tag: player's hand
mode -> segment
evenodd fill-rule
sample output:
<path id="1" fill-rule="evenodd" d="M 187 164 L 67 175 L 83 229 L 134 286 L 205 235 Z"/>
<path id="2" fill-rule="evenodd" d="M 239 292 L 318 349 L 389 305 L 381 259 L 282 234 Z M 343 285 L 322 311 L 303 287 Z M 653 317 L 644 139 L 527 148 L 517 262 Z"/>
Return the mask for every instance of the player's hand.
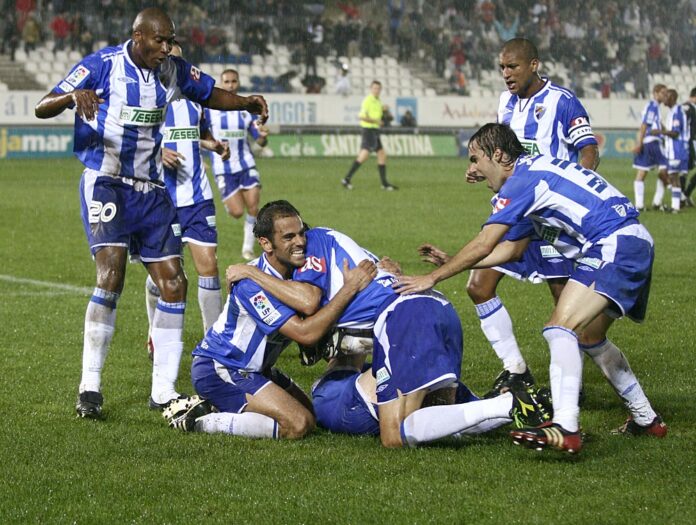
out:
<path id="1" fill-rule="evenodd" d="M 73 91 L 71 95 L 77 114 L 85 121 L 90 121 L 94 119 L 98 112 L 99 105 L 105 102 L 105 100 L 97 96 L 94 90 L 77 89 Z"/>
<path id="2" fill-rule="evenodd" d="M 642 142 L 641 144 L 637 144 L 633 149 L 632 152 L 635 154 L 640 154 L 643 148 Z"/>
<path id="3" fill-rule="evenodd" d="M 220 153 L 221 158 L 223 161 L 227 161 L 230 157 L 231 156 L 231 152 L 229 142 L 225 141 L 222 142 L 223 146 L 223 151 L 224 152 Z"/>
<path id="4" fill-rule="evenodd" d="M 269 128 L 262 124 L 257 123 L 256 126 L 258 132 L 260 137 L 263 138 L 269 137 L 268 136 L 270 132 Z"/>
<path id="5" fill-rule="evenodd" d="M 343 264 L 343 268 L 344 286 L 353 287 L 358 292 L 366 288 L 374 279 L 378 274 L 377 266 L 369 259 L 362 260 L 355 268 L 351 269 L 349 267 L 348 259 L 344 259 Z"/>
<path id="6" fill-rule="evenodd" d="M 439 267 L 446 263 L 450 258 L 448 254 L 435 246 L 428 243 L 424 243 L 418 247 L 418 252 L 421 257 L 421 261 L 428 262 Z"/>
<path id="7" fill-rule="evenodd" d="M 213 142 L 212 146 L 212 151 L 213 151 L 222 157 L 222 160 L 226 160 L 230 157 L 229 143 L 215 139 Z"/>
<path id="8" fill-rule="evenodd" d="M 265 124 L 269 117 L 268 108 L 267 104 L 263 96 L 257 95 L 252 95 L 247 97 L 247 111 L 253 114 L 259 115 L 258 122 L 261 125 Z"/>
<path id="9" fill-rule="evenodd" d="M 162 150 L 162 161 L 165 167 L 176 170 L 181 166 L 181 161 L 185 160 L 185 156 L 179 152 L 165 147 Z"/>
<path id="10" fill-rule="evenodd" d="M 398 281 L 393 284 L 392 287 L 396 292 L 403 295 L 407 295 L 424 291 L 431 289 L 436 283 L 429 273 L 428 275 L 416 276 L 403 276 L 399 277 Z"/>
<path id="11" fill-rule="evenodd" d="M 228 291 L 233 284 L 245 278 L 249 278 L 250 272 L 254 268 L 245 263 L 241 263 L 228 266 L 225 273 Z"/>
<path id="12" fill-rule="evenodd" d="M 378 262 L 377 267 L 385 271 L 393 274 L 396 276 L 402 275 L 402 269 L 399 263 L 386 256 Z"/>

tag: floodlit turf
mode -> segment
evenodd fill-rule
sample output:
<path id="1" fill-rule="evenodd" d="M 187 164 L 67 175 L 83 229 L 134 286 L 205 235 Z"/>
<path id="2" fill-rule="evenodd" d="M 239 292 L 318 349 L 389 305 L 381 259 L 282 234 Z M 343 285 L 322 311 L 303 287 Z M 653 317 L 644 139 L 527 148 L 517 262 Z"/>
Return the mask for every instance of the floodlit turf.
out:
<path id="1" fill-rule="evenodd" d="M 587 444 L 577 459 L 516 449 L 504 430 L 459 442 L 445 442 L 415 450 L 383 450 L 376 439 L 343 437 L 320 431 L 300 442 L 249 441 L 222 435 L 183 434 L 168 429 L 160 415 L 147 409 L 151 369 L 145 350 L 144 269 L 131 264 L 118 308 L 117 330 L 103 376 L 106 422 L 77 420 L 73 410 L 80 373 L 84 311 L 95 278 L 79 215 L 78 183 L 81 169 L 77 161 L 4 161 L 0 162 L 0 365 L 3 376 L 0 433 L 0 523 L 526 523 L 696 523 L 693 489 L 696 478 L 696 430 L 694 406 L 694 257 L 696 210 L 675 216 L 652 212 L 642 218 L 656 240 L 657 252 L 648 321 L 641 326 L 622 320 L 612 329 L 612 338 L 627 355 L 654 404 L 671 427 L 667 440 L 629 439 L 608 435 L 627 416 L 619 401 L 591 362 L 586 360 L 585 389 L 588 397 L 581 416 Z M 390 160 L 388 176 L 399 192 L 381 192 L 373 158 L 354 176 L 354 191 L 345 191 L 338 182 L 353 160 L 262 160 L 263 200 L 286 198 L 296 205 L 310 224 L 331 226 L 348 234 L 373 251 L 401 261 L 406 272 L 423 274 L 428 267 L 415 256 L 418 244 L 427 240 L 453 252 L 474 234 L 487 215 L 490 192 L 482 185 L 465 185 L 463 160 Z M 512 316 L 522 349 L 540 383 L 548 383 L 548 353 L 540 330 L 552 307 L 545 285 L 534 286 L 505 279 L 498 290 Z M 466 331 L 462 379 L 479 393 L 487 389 L 501 366 L 483 338 L 465 289 L 466 275 L 457 276 L 438 286 L 454 302 Z M 202 334 L 195 290 L 196 276 L 187 257 L 190 291 L 179 390 L 191 393 L 189 352 Z M 220 266 L 240 261 L 242 223 L 224 216 L 219 205 Z M 301 368 L 296 348 L 290 347 L 278 363 L 307 390 L 323 367 Z M 603 161 L 600 171 L 621 190 L 632 196 L 632 169 L 627 161 Z M 32 281 L 70 285 L 64 290 Z M 652 175 L 646 184 L 650 199 L 655 179 Z"/>

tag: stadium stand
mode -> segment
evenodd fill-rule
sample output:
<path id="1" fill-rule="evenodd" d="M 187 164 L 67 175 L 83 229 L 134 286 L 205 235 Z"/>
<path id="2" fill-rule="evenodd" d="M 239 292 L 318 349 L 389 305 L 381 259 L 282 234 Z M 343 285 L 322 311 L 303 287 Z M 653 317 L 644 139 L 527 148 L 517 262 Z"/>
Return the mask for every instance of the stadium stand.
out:
<path id="1" fill-rule="evenodd" d="M 342 64 L 348 64 L 352 94 L 362 94 L 375 77 L 383 81 L 386 94 L 428 96 L 456 93 L 478 96 L 496 96 L 501 87 L 495 56 L 504 38 L 533 35 L 542 55 L 542 72 L 586 98 L 613 97 L 648 97 L 649 86 L 659 81 L 675 87 L 683 97 L 696 83 L 696 9 L 689 0 L 672 0 L 670 9 L 649 0 L 626 2 L 599 0 L 556 2 L 552 0 L 531 0 L 513 3 L 487 0 L 436 0 L 427 3 L 411 0 L 384 2 L 369 0 L 349 2 L 329 1 L 317 5 L 290 0 L 261 3 L 239 2 L 231 11 L 225 2 L 206 1 L 194 6 L 173 2 L 169 13 L 178 23 L 178 35 L 189 59 L 216 76 L 227 66 L 238 69 L 246 90 L 273 92 L 305 92 L 310 23 L 323 25 L 321 41 L 316 44 L 316 66 L 323 93 L 333 93 Z M 104 7 L 85 0 L 71 2 L 71 12 L 80 12 L 80 17 L 72 20 L 72 34 L 60 48 L 51 31 L 51 22 L 62 13 L 54 12 L 54 2 L 37 2 L 38 9 L 24 13 L 11 2 L 4 2 L 13 13 L 0 22 L 3 38 L 0 59 L 0 89 L 43 89 L 51 87 L 86 51 L 117 43 L 110 35 L 122 34 L 137 9 L 129 0 L 114 0 Z M 39 42 L 27 43 L 23 25 L 30 19 L 37 21 L 41 28 Z"/>

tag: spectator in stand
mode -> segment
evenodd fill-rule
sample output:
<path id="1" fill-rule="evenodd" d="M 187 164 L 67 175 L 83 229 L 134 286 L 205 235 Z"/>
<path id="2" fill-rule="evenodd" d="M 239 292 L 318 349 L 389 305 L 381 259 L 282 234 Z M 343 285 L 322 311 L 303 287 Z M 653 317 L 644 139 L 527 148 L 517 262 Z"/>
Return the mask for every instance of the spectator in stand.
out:
<path id="1" fill-rule="evenodd" d="M 413 49 L 414 41 L 414 30 L 410 16 L 406 16 L 398 29 L 397 34 L 398 58 L 399 62 L 407 62 L 410 60 Z"/>
<path id="2" fill-rule="evenodd" d="M 9 53 L 11 61 L 15 61 L 15 52 L 18 46 L 20 35 L 17 25 L 17 18 L 14 9 L 9 9 L 4 22 L 5 23 L 2 35 L 2 41 L 0 50 L 0 54 Z"/>
<path id="3" fill-rule="evenodd" d="M 22 30 L 22 39 L 24 43 L 24 48 L 26 52 L 34 50 L 41 41 L 41 29 L 37 20 L 36 15 L 32 13 L 27 19 Z"/>
<path id="4" fill-rule="evenodd" d="M 343 63 L 341 65 L 339 74 L 336 79 L 334 89 L 335 94 L 346 96 L 350 95 L 351 89 L 351 83 L 349 73 L 349 69 L 347 64 Z"/>
<path id="5" fill-rule="evenodd" d="M 66 41 L 70 36 L 72 27 L 66 12 L 61 12 L 52 19 L 49 26 L 53 34 L 54 42 L 53 52 L 64 50 Z"/>
<path id="6" fill-rule="evenodd" d="M 405 0 L 388 0 L 389 23 L 390 45 L 397 45 L 397 37 L 398 31 L 405 8 Z"/>
<path id="7" fill-rule="evenodd" d="M 417 123 L 416 119 L 410 110 L 406 110 L 401 119 L 400 123 L 402 127 L 409 128 L 413 128 L 417 127 Z"/>
<path id="8" fill-rule="evenodd" d="M 317 58 L 324 40 L 324 28 L 319 17 L 317 17 L 308 25 L 305 37 L 305 55 L 306 77 L 310 77 L 310 70 L 313 77 L 317 77 Z"/>
<path id="9" fill-rule="evenodd" d="M 351 30 L 349 21 L 348 21 L 347 16 L 345 21 L 339 21 L 335 24 L 333 34 L 333 45 L 337 57 L 347 56 L 348 52 L 348 46 L 351 39 Z"/>
<path id="10" fill-rule="evenodd" d="M 507 10 L 504 14 L 503 23 L 495 19 L 493 23 L 501 41 L 505 42 L 516 37 L 518 30 L 520 21 L 518 13 L 513 13 Z"/>
<path id="11" fill-rule="evenodd" d="M 446 66 L 446 62 L 449 55 L 449 46 L 448 36 L 442 31 L 438 36 L 433 46 L 433 51 L 435 63 L 435 70 L 438 77 L 443 77 Z"/>
<path id="12" fill-rule="evenodd" d="M 450 57 L 454 68 L 460 70 L 465 65 L 467 60 L 463 42 L 461 36 L 455 36 L 452 41 L 450 48 Z"/>

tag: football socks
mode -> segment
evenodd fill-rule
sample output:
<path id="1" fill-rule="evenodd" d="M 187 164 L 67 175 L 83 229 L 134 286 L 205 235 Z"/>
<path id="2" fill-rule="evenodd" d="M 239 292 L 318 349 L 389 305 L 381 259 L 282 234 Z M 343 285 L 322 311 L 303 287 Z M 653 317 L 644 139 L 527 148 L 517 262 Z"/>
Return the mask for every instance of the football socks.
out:
<path id="1" fill-rule="evenodd" d="M 487 302 L 475 305 L 477 313 L 480 319 L 481 329 L 496 353 L 503 363 L 504 368 L 512 373 L 523 373 L 527 368 L 526 363 L 520 351 L 514 335 L 511 317 L 502 302 L 497 296 Z"/>
<path id="2" fill-rule="evenodd" d="M 576 334 L 571 330 L 557 326 L 552 326 L 544 329 L 543 334 L 549 345 L 551 357 L 549 371 L 554 411 L 553 422 L 559 425 L 569 432 L 577 432 L 579 427 L 579 411 L 578 400 L 582 375 L 582 356 L 580 351 Z"/>
<path id="3" fill-rule="evenodd" d="M 164 403 L 179 396 L 175 389 L 183 347 L 182 337 L 183 333 L 185 302 L 179 303 L 168 303 L 159 298 L 152 323 L 151 334 L 154 350 L 151 397 L 157 403 Z"/>
<path id="4" fill-rule="evenodd" d="M 101 392 L 101 374 L 113 335 L 116 316 L 116 307 L 119 295 L 96 287 L 86 309 L 84 330 L 82 375 L 79 392 L 88 391 Z"/>

